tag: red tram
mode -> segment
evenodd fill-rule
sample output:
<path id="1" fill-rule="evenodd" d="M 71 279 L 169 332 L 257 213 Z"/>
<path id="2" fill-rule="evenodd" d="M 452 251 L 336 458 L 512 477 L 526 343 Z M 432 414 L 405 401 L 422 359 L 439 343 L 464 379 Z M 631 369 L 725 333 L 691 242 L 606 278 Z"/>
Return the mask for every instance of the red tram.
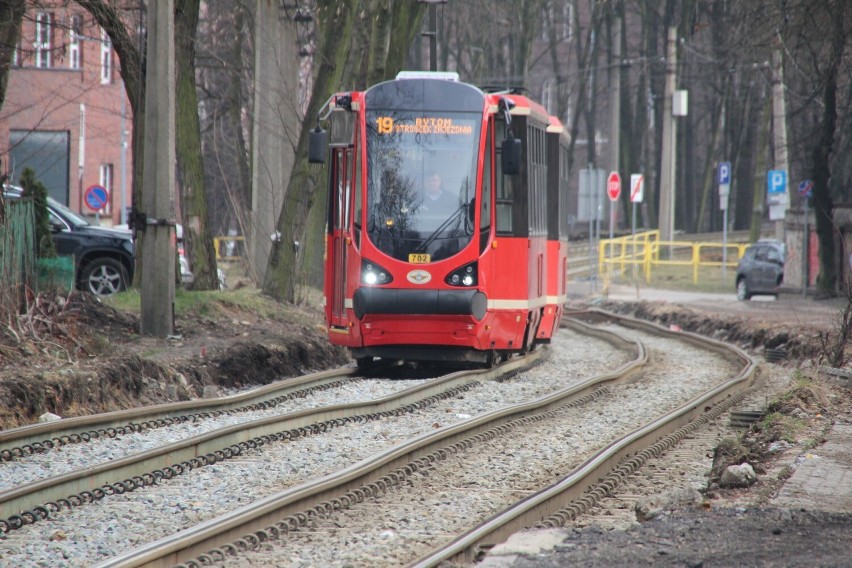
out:
<path id="1" fill-rule="evenodd" d="M 548 116 L 543 106 L 515 93 L 489 93 L 459 81 L 454 73 L 407 72 L 360 92 L 337 93 L 328 101 L 329 134 L 317 128 L 311 136 L 310 162 L 322 162 L 330 155 L 324 299 L 330 342 L 348 347 L 360 367 L 368 366 L 376 359 L 492 363 L 535 348 L 536 343 L 549 342 L 559 323 L 566 298 L 567 234 L 565 203 L 566 136 L 559 121 Z"/>

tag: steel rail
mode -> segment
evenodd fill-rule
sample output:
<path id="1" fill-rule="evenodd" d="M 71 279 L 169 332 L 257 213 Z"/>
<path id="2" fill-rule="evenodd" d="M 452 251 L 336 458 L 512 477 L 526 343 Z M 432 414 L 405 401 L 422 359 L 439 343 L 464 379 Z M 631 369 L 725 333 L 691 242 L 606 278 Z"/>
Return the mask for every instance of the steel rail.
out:
<path id="1" fill-rule="evenodd" d="M 48 443 L 63 436 L 76 435 L 87 435 L 95 429 L 106 430 L 129 426 L 139 422 L 172 419 L 188 414 L 200 414 L 233 410 L 266 402 L 300 390 L 314 388 L 340 380 L 353 378 L 358 372 L 353 368 L 339 368 L 310 374 L 289 380 L 282 380 L 251 391 L 213 399 L 197 399 L 189 401 L 167 403 L 85 416 L 66 418 L 52 422 L 27 425 L 7 430 L 0 431 L 0 450 L 11 445 L 22 446 Z"/>
<path id="2" fill-rule="evenodd" d="M 358 463 L 318 479 L 306 482 L 175 534 L 126 552 L 98 564 L 100 568 L 163 567 L 186 561 L 220 547 L 229 547 L 231 542 L 247 535 L 256 540 L 253 536 L 290 515 L 305 516 L 304 511 L 316 507 L 331 507 L 330 503 L 350 499 L 350 495 L 363 494 L 362 487 L 383 476 L 394 478 L 398 470 L 423 456 L 500 426 L 514 420 L 562 406 L 571 401 L 585 396 L 604 385 L 625 381 L 648 363 L 648 354 L 642 344 L 609 331 L 597 329 L 574 319 L 569 325 L 591 335 L 604 338 L 635 353 L 635 358 L 609 373 L 603 374 L 531 401 L 496 410 L 425 434 L 378 453 Z M 516 369 L 530 365 L 529 358 L 510 361 L 487 373 L 493 378 L 506 373 L 513 364 Z M 529 355 L 535 356 L 540 350 Z"/>
<path id="3" fill-rule="evenodd" d="M 717 352 L 742 365 L 741 372 L 733 378 L 611 443 L 581 464 L 576 469 L 553 484 L 494 515 L 482 523 L 410 564 L 409 568 L 423 568 L 436 566 L 445 561 L 459 561 L 472 562 L 483 551 L 505 540 L 511 535 L 567 508 L 566 503 L 584 500 L 580 505 L 574 505 L 574 509 L 589 509 L 591 502 L 612 492 L 615 481 L 605 481 L 597 492 L 592 491 L 599 481 L 630 457 L 635 461 L 638 454 L 650 446 L 690 424 L 696 425 L 700 417 L 713 413 L 718 415 L 740 398 L 753 381 L 757 365 L 745 352 L 734 346 L 688 332 L 674 331 L 654 323 L 618 316 L 616 321 L 626 326 L 680 338 Z M 593 320 L 612 319 L 611 314 L 590 309 L 585 315 Z M 654 453 L 662 453 L 680 440 L 684 433 L 667 441 L 663 448 Z M 638 468 L 638 464 L 630 463 L 626 475 Z"/>
<path id="4" fill-rule="evenodd" d="M 69 496 L 88 495 L 117 483 L 133 488 L 147 484 L 144 477 L 173 467 L 180 470 L 192 469 L 197 462 L 214 463 L 224 451 L 233 455 L 239 452 L 239 444 L 273 437 L 282 432 L 308 429 L 319 424 L 324 429 L 329 422 L 345 420 L 369 413 L 389 412 L 424 400 L 439 393 L 457 390 L 473 383 L 486 381 L 514 372 L 539 360 L 547 351 L 541 348 L 525 358 L 512 360 L 492 369 L 459 371 L 431 380 L 380 399 L 313 408 L 255 420 L 218 429 L 156 448 L 93 466 L 37 481 L 0 492 L 0 523 L 25 513 L 32 520 L 46 516 L 45 504 L 68 500 Z M 324 379 L 334 378 L 333 372 L 322 374 Z M 155 482 L 156 478 L 150 476 L 149 483 Z"/>

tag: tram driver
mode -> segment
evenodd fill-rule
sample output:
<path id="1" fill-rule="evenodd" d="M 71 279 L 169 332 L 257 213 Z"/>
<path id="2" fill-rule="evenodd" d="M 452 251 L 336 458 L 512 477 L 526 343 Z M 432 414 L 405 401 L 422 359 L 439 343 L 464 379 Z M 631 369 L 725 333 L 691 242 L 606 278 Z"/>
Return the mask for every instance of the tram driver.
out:
<path id="1" fill-rule="evenodd" d="M 448 216 L 459 209 L 458 197 L 454 195 L 443 187 L 442 179 L 439 173 L 433 170 L 427 176 L 424 181 L 424 186 L 422 206 L 425 213 L 436 216 L 444 217 Z"/>

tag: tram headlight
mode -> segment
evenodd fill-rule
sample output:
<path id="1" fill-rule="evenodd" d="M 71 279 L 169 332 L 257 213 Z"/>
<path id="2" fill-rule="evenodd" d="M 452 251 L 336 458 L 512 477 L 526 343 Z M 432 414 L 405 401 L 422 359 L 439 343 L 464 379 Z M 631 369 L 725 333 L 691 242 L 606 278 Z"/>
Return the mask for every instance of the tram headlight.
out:
<path id="1" fill-rule="evenodd" d="M 462 266 L 454 270 L 447 275 L 445 279 L 446 283 L 452 286 L 470 287 L 478 284 L 478 277 L 477 262 L 475 261 Z"/>
<path id="2" fill-rule="evenodd" d="M 361 269 L 361 283 L 367 285 L 381 285 L 390 283 L 393 280 L 388 271 L 375 263 L 363 259 Z"/>

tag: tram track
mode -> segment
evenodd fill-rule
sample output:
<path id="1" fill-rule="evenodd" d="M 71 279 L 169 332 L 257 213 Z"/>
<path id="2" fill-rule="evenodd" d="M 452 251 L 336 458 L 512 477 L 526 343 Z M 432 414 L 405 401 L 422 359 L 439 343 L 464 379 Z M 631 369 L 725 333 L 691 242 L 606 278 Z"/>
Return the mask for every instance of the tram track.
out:
<path id="1" fill-rule="evenodd" d="M 100 499 L 109 494 L 134 490 L 192 469 L 236 456 L 245 450 L 276 440 L 302 437 L 353 421 L 365 420 L 364 416 L 407 411 L 466 389 L 476 382 L 489 380 L 498 371 L 474 373 L 458 372 L 429 381 L 415 381 L 416 385 L 381 398 L 295 410 L 285 408 L 271 416 L 220 427 L 145 451 L 133 451 L 129 447 L 125 456 L 67 471 L 62 467 L 61 455 L 54 456 L 50 468 L 61 472 L 21 485 L 5 487 L 0 493 L 0 533 L 49 516 L 46 506 L 58 511 L 60 504 L 68 508 Z M 349 369 L 338 369 L 294 380 L 302 388 L 268 388 L 262 393 L 244 393 L 216 403 L 171 405 L 164 418 L 163 409 L 133 410 L 126 413 L 132 416 L 144 415 L 149 420 L 166 421 L 165 426 L 182 424 L 227 411 L 245 412 L 259 406 L 276 406 L 294 394 L 301 396 L 317 390 L 339 389 L 343 383 L 338 377 L 347 377 L 349 384 L 361 380 Z M 118 412 L 108 417 L 86 417 L 103 428 L 104 424 L 122 422 Z M 96 442 L 119 434 L 101 437 L 91 436 L 78 442 Z M 513 372 L 519 363 L 504 366 L 503 372 Z M 40 451 L 45 452 L 65 445 L 57 443 Z M 405 385 L 411 381 L 391 381 L 390 385 Z M 125 434 L 137 433 L 131 422 Z M 190 417 L 184 414 L 188 409 L 196 412 Z M 14 439 L 15 432 L 9 432 L 7 438 Z M 22 457 L 36 453 L 24 452 Z M 5 463 L 6 469 L 15 464 Z M 66 426 L 62 432 L 74 428 Z M 9 472 L 6 483 L 13 474 Z"/>
<path id="2" fill-rule="evenodd" d="M 266 530 L 275 519 L 287 518 L 291 513 L 298 516 L 300 511 L 310 511 L 315 499 L 343 495 L 354 491 L 356 496 L 364 494 L 357 491 L 361 486 L 369 487 L 376 481 L 369 481 L 389 475 L 393 481 L 393 472 L 402 469 L 433 451 L 441 451 L 438 446 L 455 443 L 460 439 L 471 438 L 469 427 L 493 431 L 496 423 L 520 419 L 540 413 L 540 405 L 561 405 L 555 402 L 544 403 L 540 400 L 534 403 L 523 403 L 532 407 L 515 406 L 511 409 L 492 412 L 485 417 L 481 416 L 470 418 L 452 426 L 443 426 L 436 432 L 422 435 L 414 440 L 391 446 L 385 450 L 374 452 L 360 464 L 372 463 L 370 471 L 358 471 L 358 464 L 338 469 L 338 473 L 330 470 L 320 479 L 308 479 L 279 491 L 278 497 L 284 496 L 284 502 L 276 502 L 274 494 L 257 500 L 259 509 L 251 505 L 255 513 L 248 513 L 247 508 L 237 509 L 223 515 L 219 514 L 214 518 L 208 517 L 199 524 L 176 532 L 169 543 L 160 541 L 115 556 L 103 564 L 111 566 L 126 566 L 145 565 L 148 561 L 155 565 L 169 565 L 219 547 L 225 538 L 225 544 L 241 534 L 253 534 L 257 531 Z M 640 343 L 626 338 L 614 339 L 613 331 L 597 328 L 588 328 L 578 322 L 573 325 L 578 329 L 583 328 L 582 334 L 596 334 L 610 337 L 609 341 L 617 341 L 622 349 L 633 349 L 637 354 L 641 348 L 629 347 Z M 221 475 L 228 462 L 237 462 L 276 459 L 283 464 L 288 460 L 286 452 L 276 458 L 264 458 L 253 450 L 236 456 L 210 469 Z M 641 354 L 626 366 L 631 367 L 627 374 L 634 373 L 648 361 L 636 362 L 646 357 Z M 172 549 L 158 560 L 151 559 L 161 553 L 151 552 L 162 545 Z M 343 487 L 335 487 L 339 475 L 349 479 L 342 481 Z M 603 382 L 615 380 L 619 373 L 604 373 L 610 377 Z M 196 547 L 187 549 L 181 542 L 196 542 Z M 575 396 L 588 395 L 589 389 L 595 389 L 591 386 L 582 393 Z M 219 532 L 220 536 L 208 538 L 212 532 Z M 428 416 L 411 418 L 430 420 Z M 172 493 L 181 493 L 181 489 L 173 489 Z M 397 422 L 395 417 L 390 419 L 389 424 Z M 596 399 L 609 395 L 596 394 Z M 464 393 L 456 398 L 461 398 L 468 395 Z M 363 422 L 352 426 L 362 426 Z M 197 451 L 197 456 L 205 455 Z M 490 386 L 483 390 L 496 388 Z M 359 437 L 357 432 L 351 436 Z M 492 378 L 497 379 L 498 372 Z M 189 515 L 193 511 L 184 511 Z M 170 482 L 163 479 L 163 484 Z M 250 522 L 247 517 L 254 517 Z M 522 376 L 521 381 L 528 379 Z M 387 481 L 382 485 L 389 486 Z"/>
<path id="3" fill-rule="evenodd" d="M 21 537 L 26 544 L 18 547 L 20 549 L 24 549 L 28 546 L 41 546 L 41 543 L 53 540 L 53 531 L 57 531 L 61 538 L 65 538 L 62 535 L 73 533 L 73 528 L 68 528 L 68 525 L 61 525 L 65 517 L 75 517 L 74 511 L 62 509 L 61 511 L 33 511 L 37 507 L 43 507 L 43 505 L 37 505 L 28 509 L 23 509 L 25 512 L 22 519 L 17 522 L 18 526 L 22 521 L 25 525 L 19 529 L 13 526 L 8 538 L 0 539 L 0 556 L 9 549 L 4 550 L 4 546 L 11 548 L 15 547 L 14 541 L 20 537 L 17 533 L 22 533 L 33 532 L 33 535 L 24 535 Z M 291 440 L 289 444 L 277 445 L 273 443 L 265 444 L 263 448 L 254 448 L 246 452 L 242 455 L 235 456 L 231 460 L 217 464 L 212 464 L 213 468 L 208 468 L 198 467 L 212 460 L 208 460 L 205 456 L 198 448 L 205 449 L 200 443 L 200 437 L 194 440 L 196 450 L 195 457 L 191 458 L 187 461 L 178 464 L 176 469 L 188 472 L 200 472 L 199 475 L 211 475 L 202 473 L 208 469 L 215 470 L 220 467 L 224 467 L 228 463 L 235 463 L 240 464 L 241 461 L 248 460 L 246 461 L 258 460 L 276 463 L 282 460 L 287 460 L 286 449 L 297 442 L 301 443 L 315 438 L 320 439 L 324 438 L 329 435 L 327 433 L 320 436 L 315 434 L 314 438 L 307 436 L 297 437 L 295 442 Z M 514 369 L 530 364 L 530 359 L 525 360 L 514 360 L 507 365 L 504 365 L 499 368 L 488 371 L 480 371 L 473 373 L 455 373 L 442 379 L 434 380 L 427 383 L 431 388 L 440 390 L 440 384 L 444 383 L 443 390 L 446 390 L 449 384 L 451 388 L 453 383 L 464 384 L 473 381 L 486 384 L 485 388 L 474 389 L 472 392 L 479 392 L 479 396 L 485 399 L 494 399 L 489 403 L 493 406 L 499 406 L 507 403 L 506 401 L 494 396 L 489 390 L 495 388 L 487 386 L 488 380 L 500 377 L 505 377 L 507 372 L 512 373 Z M 87 510 L 94 499 L 90 495 L 85 493 L 85 491 L 92 492 L 93 488 L 98 488 L 97 482 L 93 474 L 97 468 L 92 468 L 84 472 L 76 472 L 72 475 L 77 478 L 76 482 L 85 485 L 87 488 L 82 495 L 78 495 L 72 500 L 81 505 L 80 510 Z M 602 345 L 608 345 L 608 342 L 614 342 L 617 346 L 614 350 L 625 353 L 624 360 L 632 360 L 635 356 L 636 348 L 633 342 L 614 336 L 610 333 L 592 330 L 592 334 L 607 338 L 605 342 L 603 339 L 597 340 Z M 62 495 L 64 490 L 54 487 L 51 489 L 52 482 L 49 480 L 43 480 L 37 491 L 30 491 L 28 497 L 31 503 L 34 502 L 44 503 L 46 493 L 40 491 L 51 491 L 56 495 Z M 553 381 L 543 381 L 541 387 L 534 387 L 529 381 L 520 381 L 514 386 L 518 393 L 516 396 L 520 397 L 529 395 L 536 392 L 535 388 L 540 388 L 546 390 L 552 390 L 560 385 L 549 384 Z M 411 389 L 402 394 L 415 404 L 419 401 L 422 401 L 428 397 L 430 391 L 425 387 L 418 389 Z M 284 456 L 270 457 L 265 458 L 252 455 L 276 446 L 281 446 L 285 449 Z M 445 414 L 439 415 L 442 423 L 451 418 L 457 421 L 463 420 L 467 417 L 462 413 L 457 416 L 444 413 Z M 375 401 L 372 403 L 365 403 L 365 407 L 374 411 L 378 409 L 377 404 L 388 406 L 394 406 L 388 401 Z M 131 486 L 126 493 L 123 488 L 118 492 L 108 491 L 106 493 L 125 493 L 117 497 L 112 497 L 113 500 L 119 498 L 127 500 L 134 499 L 129 492 L 133 487 Z M 154 484 L 150 486 L 152 490 L 156 490 L 156 486 L 161 483 L 164 485 L 168 483 L 175 483 L 174 479 L 171 480 L 160 477 L 152 480 Z M 39 523 L 45 512 L 50 514 L 50 523 Z M 368 447 L 364 448 L 358 448 L 361 452 L 360 457 L 368 455 L 372 450 Z M 49 544 L 46 547 L 62 548 L 65 555 L 64 546 L 60 547 L 61 543 Z M 141 456 L 134 456 L 133 460 L 141 464 L 144 461 Z M 8 499 L 5 504 L 12 511 L 15 507 Z M 327 415 L 334 409 L 325 408 L 317 412 L 323 412 Z M 434 418 L 427 423 L 426 430 L 431 429 Z M 46 525 L 50 525 L 51 528 L 30 528 L 36 527 L 41 524 Z M 411 419 L 414 422 L 425 420 L 422 418 L 415 417 Z M 17 487 L 16 492 L 25 492 L 25 488 Z M 536 351 L 532 358 L 540 357 L 541 353 Z M 148 476 L 150 481 L 150 470 L 145 474 L 137 474 L 141 476 Z M 120 459 L 113 464 L 113 466 L 122 465 Z M 207 513 L 208 516 L 221 513 L 221 511 L 217 511 L 213 513 Z M 41 537 L 34 534 L 39 531 L 43 531 Z M 317 432 L 323 428 L 318 425 L 315 429 Z M 38 545 L 31 545 L 33 540 L 38 541 Z M 504 388 L 512 383 L 510 382 L 502 384 Z M 133 536 L 130 540 L 131 542 L 138 543 Z M 102 473 L 106 474 L 107 466 L 105 465 Z M 147 506 L 150 499 L 145 498 L 145 505 Z M 168 457 L 173 457 L 174 453 L 167 453 Z M 220 475 L 222 471 L 216 471 L 214 475 Z M 35 525 L 30 525 L 30 521 L 36 521 Z M 69 561 L 66 565 L 77 565 Z M 138 493 L 147 493 L 147 491 L 133 493 L 134 496 Z M 127 477 L 123 475 L 117 479 L 124 479 Z M 90 530 L 97 532 L 97 529 L 90 527 Z M 175 531 L 180 530 L 181 527 L 171 529 Z M 392 442 L 382 442 L 386 446 Z M 91 564 L 91 559 L 84 563 Z M 132 485 L 133 479 L 130 479 L 131 483 L 125 485 Z M 113 469 L 113 477 L 115 477 L 115 469 Z M 67 527 L 58 529 L 55 527 L 61 527 L 63 526 Z M 307 417 L 303 417 L 308 423 Z M 251 427 L 257 427 L 256 423 Z M 181 510 L 186 509 L 182 505 Z M 342 466 L 335 466 L 338 468 L 344 467 Z M 256 474 L 245 474 L 253 476 Z M 167 460 L 167 463 L 174 463 Z M 169 529 L 162 529 L 167 532 Z M 393 420 L 398 421 L 398 417 Z M 257 482 L 262 485 L 262 481 Z M 60 499 L 65 499 L 65 497 L 60 497 Z M 198 514 L 203 516 L 203 512 Z M 108 530 L 112 531 L 114 529 L 110 528 Z M 344 430 L 339 428 L 336 430 Z M 193 516 L 198 516 L 193 513 Z M 35 488 L 30 487 L 31 490 Z"/>
<path id="4" fill-rule="evenodd" d="M 286 533 L 311 539 L 314 534 L 322 536 L 322 550 L 347 550 L 348 544 L 329 540 L 329 532 L 344 532 L 348 522 L 362 523 L 367 513 L 357 514 L 349 511 L 365 503 L 368 511 L 379 506 L 372 502 L 386 492 L 391 493 L 391 488 L 413 483 L 420 472 L 482 443 L 483 431 L 501 437 L 506 423 L 514 420 L 538 422 L 540 415 L 554 412 L 553 406 L 577 405 L 576 396 L 562 393 L 466 422 L 430 438 L 427 444 L 421 439 L 371 458 L 370 474 L 346 471 L 335 481 L 330 477 L 314 484 L 309 483 L 279 495 L 278 500 L 266 502 L 260 507 L 264 512 L 250 521 L 246 517 L 254 515 L 247 510 L 239 511 L 206 525 L 107 562 L 103 566 L 162 565 L 152 558 L 163 551 L 162 545 L 171 550 L 166 555 L 202 550 L 217 541 L 213 533 L 225 534 L 231 537 L 243 531 L 244 538 L 214 548 L 213 556 L 199 556 L 203 561 L 226 562 L 230 551 L 258 546 L 261 540 Z M 753 370 L 753 365 L 745 355 L 716 342 L 705 343 L 702 339 L 682 334 L 675 334 L 680 341 L 701 345 L 701 349 L 714 352 L 732 365 L 729 369 L 737 377 L 704 401 L 709 404 L 710 397 L 729 397 L 728 390 L 748 380 Z M 359 557 L 360 563 L 369 564 L 384 558 L 384 565 L 398 565 L 407 563 L 395 555 L 398 551 L 417 549 L 408 541 L 391 543 L 391 547 L 369 557 Z M 331 560 L 312 558 L 311 552 L 302 550 L 287 540 L 287 553 L 308 562 L 326 563 Z M 238 565 L 242 562 L 263 562 L 269 551 L 264 549 L 261 555 L 235 559 L 231 565 Z M 689 411 L 681 411 L 679 420 L 689 419 L 702 397 L 693 398 L 692 403 L 685 406 Z M 643 427 L 649 437 L 661 426 Z M 277 565 L 283 560 L 273 555 L 269 565 Z M 622 380 L 634 372 L 635 368 L 619 376 Z M 177 560 L 177 556 L 170 556 L 166 564 Z M 610 463 L 613 457 L 600 459 L 604 463 Z M 279 522 L 262 526 L 277 517 Z M 391 472 L 376 478 L 389 467 Z M 573 413 L 564 411 L 556 413 L 565 416 Z M 576 395 L 587 390 L 577 387 Z M 377 480 L 370 482 L 364 480 L 371 476 Z M 399 518 L 400 513 L 393 513 L 390 517 Z M 659 422 L 675 423 L 674 419 Z M 387 526 L 387 521 L 380 521 L 380 525 Z"/>

